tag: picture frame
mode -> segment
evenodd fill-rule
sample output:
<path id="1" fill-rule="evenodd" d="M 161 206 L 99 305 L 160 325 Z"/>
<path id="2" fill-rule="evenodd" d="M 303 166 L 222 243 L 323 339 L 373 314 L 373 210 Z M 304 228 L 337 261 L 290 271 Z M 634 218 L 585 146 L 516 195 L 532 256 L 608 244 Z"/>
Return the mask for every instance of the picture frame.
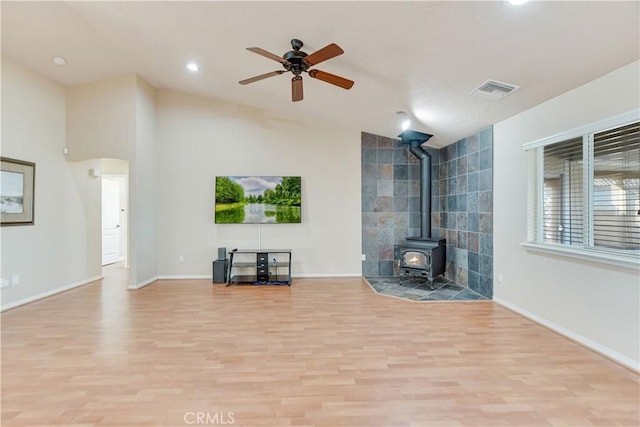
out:
<path id="1" fill-rule="evenodd" d="M 214 220 L 215 224 L 300 224 L 302 220 L 302 185 L 301 176 L 220 176 L 216 176 Z"/>
<path id="2" fill-rule="evenodd" d="M 0 226 L 9 226 L 34 225 L 35 171 L 36 163 L 4 157 L 0 157 Z"/>

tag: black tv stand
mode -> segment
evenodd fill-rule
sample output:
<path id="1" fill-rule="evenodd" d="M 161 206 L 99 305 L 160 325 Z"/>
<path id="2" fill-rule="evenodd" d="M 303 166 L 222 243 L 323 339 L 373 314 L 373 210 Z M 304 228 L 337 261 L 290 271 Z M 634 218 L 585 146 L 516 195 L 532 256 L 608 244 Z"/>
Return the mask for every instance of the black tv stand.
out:
<path id="1" fill-rule="evenodd" d="M 235 249 L 229 253 L 229 258 L 227 280 L 226 286 L 243 284 L 264 285 L 286 285 L 290 286 L 292 282 L 291 275 L 291 260 L 292 254 L 290 249 Z"/>

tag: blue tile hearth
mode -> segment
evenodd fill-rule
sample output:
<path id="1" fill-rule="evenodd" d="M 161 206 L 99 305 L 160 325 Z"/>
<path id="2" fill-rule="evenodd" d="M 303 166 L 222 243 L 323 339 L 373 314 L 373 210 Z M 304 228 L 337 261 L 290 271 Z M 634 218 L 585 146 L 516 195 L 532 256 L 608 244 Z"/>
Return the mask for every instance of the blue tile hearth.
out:
<path id="1" fill-rule="evenodd" d="M 387 276 L 387 277 L 379 276 L 381 277 L 365 277 L 365 279 L 377 293 L 384 295 L 397 297 L 415 301 L 427 302 L 432 301 L 472 301 L 488 300 L 490 299 L 468 288 L 456 284 L 445 279 L 439 278 L 433 284 L 435 289 L 431 290 L 425 280 L 419 279 L 411 279 Z"/>

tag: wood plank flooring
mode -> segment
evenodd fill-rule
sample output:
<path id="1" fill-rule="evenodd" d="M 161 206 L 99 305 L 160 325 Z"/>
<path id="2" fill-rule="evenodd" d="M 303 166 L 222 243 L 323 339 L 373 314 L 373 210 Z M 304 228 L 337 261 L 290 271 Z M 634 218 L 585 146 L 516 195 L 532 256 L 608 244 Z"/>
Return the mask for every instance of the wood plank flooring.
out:
<path id="1" fill-rule="evenodd" d="M 243 286 L 226 288 L 203 280 L 163 281 L 136 291 L 126 291 L 114 271 L 111 278 L 2 313 L 2 426 L 184 426 L 189 425 L 306 426 L 639 426 L 639 382 L 636 374 L 524 318 L 490 302 L 417 303 L 377 295 L 359 278 L 296 279 L 292 287 Z"/>

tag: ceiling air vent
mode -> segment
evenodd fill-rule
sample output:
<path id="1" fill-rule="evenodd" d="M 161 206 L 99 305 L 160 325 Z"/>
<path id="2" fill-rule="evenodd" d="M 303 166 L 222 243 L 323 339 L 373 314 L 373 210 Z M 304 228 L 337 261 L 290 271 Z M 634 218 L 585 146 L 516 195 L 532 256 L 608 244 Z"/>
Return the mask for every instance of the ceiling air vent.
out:
<path id="1" fill-rule="evenodd" d="M 494 99 L 500 99 L 506 96 L 519 88 L 519 86 L 514 85 L 494 80 L 487 80 L 478 87 L 470 93 L 478 95 Z"/>

